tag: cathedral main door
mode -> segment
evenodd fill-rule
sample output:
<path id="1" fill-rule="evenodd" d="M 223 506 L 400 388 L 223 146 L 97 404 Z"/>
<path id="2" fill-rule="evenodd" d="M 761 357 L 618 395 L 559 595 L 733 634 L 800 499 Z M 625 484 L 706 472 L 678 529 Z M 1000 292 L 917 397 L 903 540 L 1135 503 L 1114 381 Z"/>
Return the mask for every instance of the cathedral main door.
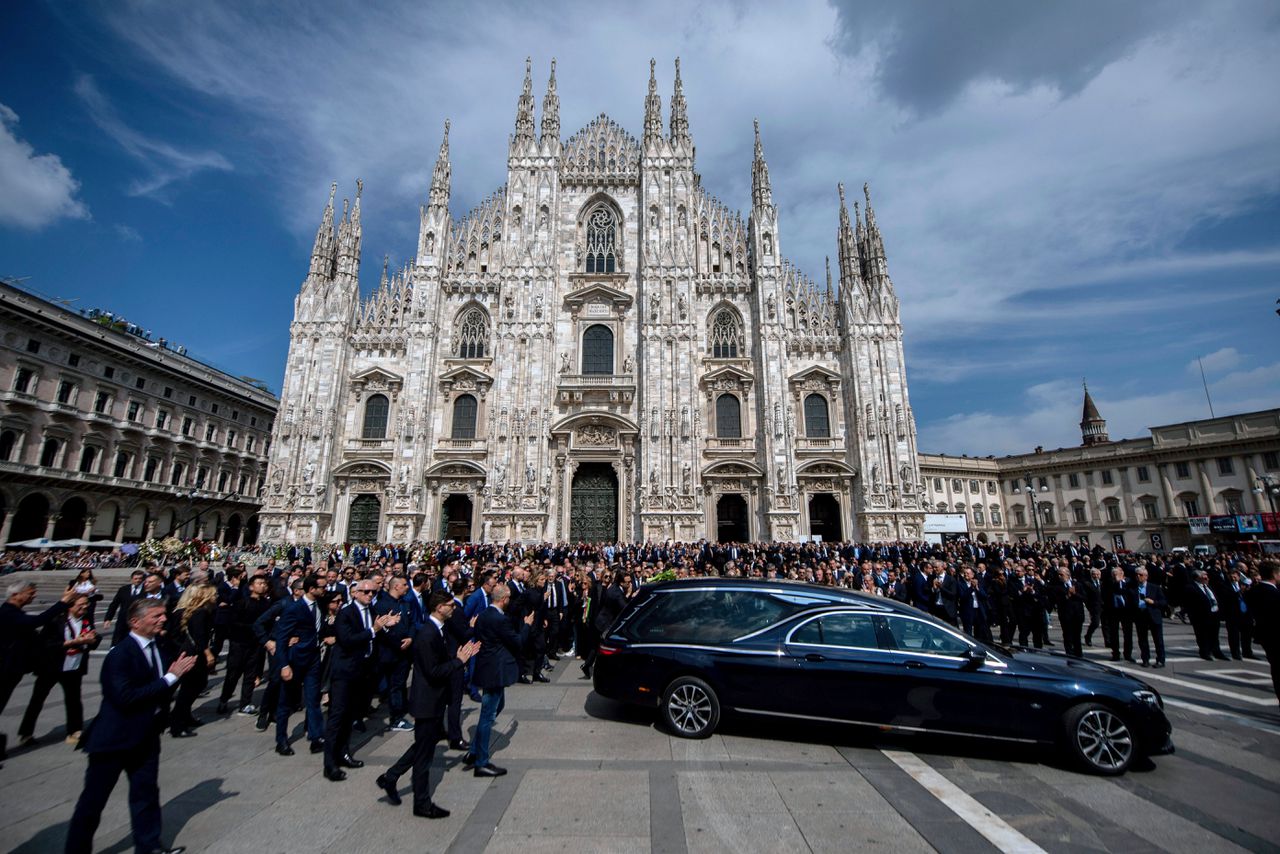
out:
<path id="1" fill-rule="evenodd" d="M 835 542 L 843 540 L 840 506 L 834 495 L 827 493 L 820 493 L 810 498 L 808 506 L 809 510 L 810 533 L 821 536 L 824 542 Z"/>
<path id="2" fill-rule="evenodd" d="M 471 542 L 471 528 L 473 509 L 473 504 L 470 498 L 464 495 L 453 494 L 444 501 L 443 508 L 442 533 L 443 538 L 457 542 Z"/>
<path id="3" fill-rule="evenodd" d="M 618 539 L 618 484 L 616 474 L 612 466 L 606 463 L 584 463 L 578 466 L 572 481 L 570 507 L 570 541 L 611 542 Z"/>
<path id="4" fill-rule="evenodd" d="M 726 494 L 721 496 L 717 502 L 717 542 L 746 542 L 750 540 L 747 517 L 748 511 L 746 502 L 741 494 Z"/>
<path id="5" fill-rule="evenodd" d="M 359 495 L 351 502 L 347 541 L 353 543 L 370 543 L 380 541 L 379 530 L 381 503 L 377 497 L 372 495 Z"/>

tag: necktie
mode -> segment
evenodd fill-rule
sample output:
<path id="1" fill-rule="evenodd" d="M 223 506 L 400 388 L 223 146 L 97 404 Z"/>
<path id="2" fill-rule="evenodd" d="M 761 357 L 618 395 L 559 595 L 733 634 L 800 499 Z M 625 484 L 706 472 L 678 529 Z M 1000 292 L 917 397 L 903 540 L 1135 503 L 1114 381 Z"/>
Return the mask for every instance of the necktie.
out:
<path id="1" fill-rule="evenodd" d="M 312 602 L 309 606 L 317 635 L 317 644 L 319 644 L 320 621 L 320 617 L 317 605 Z"/>
<path id="2" fill-rule="evenodd" d="M 148 656 L 152 666 L 158 676 L 163 679 L 164 672 L 160 662 L 154 641 L 149 641 L 147 645 Z"/>

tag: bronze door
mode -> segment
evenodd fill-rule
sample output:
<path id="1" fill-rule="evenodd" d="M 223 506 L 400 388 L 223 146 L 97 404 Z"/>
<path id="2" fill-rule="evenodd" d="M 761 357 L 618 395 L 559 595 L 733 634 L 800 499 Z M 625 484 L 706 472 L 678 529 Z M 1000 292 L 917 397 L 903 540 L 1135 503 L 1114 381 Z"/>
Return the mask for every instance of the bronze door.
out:
<path id="1" fill-rule="evenodd" d="M 347 541 L 354 543 L 370 543 L 379 541 L 380 501 L 375 495 L 359 495 L 352 501 L 347 536 Z"/>
<path id="2" fill-rule="evenodd" d="M 616 542 L 618 535 L 618 487 L 616 475 L 612 466 L 606 463 L 584 463 L 579 466 L 573 478 L 570 507 L 570 539 L 574 541 L 599 542 Z"/>

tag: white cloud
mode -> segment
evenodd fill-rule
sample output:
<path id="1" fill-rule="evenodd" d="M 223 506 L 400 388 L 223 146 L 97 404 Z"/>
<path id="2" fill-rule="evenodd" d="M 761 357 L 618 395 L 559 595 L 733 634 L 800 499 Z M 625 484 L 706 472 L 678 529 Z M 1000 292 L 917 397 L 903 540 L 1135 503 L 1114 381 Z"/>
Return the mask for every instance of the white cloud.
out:
<path id="1" fill-rule="evenodd" d="M 1065 378 L 1034 385 L 1024 390 L 1023 404 L 1006 411 L 970 411 L 919 425 L 921 451 L 928 453 L 1002 455 L 1032 452 L 1034 444 L 1050 448 L 1079 446 L 1081 442 L 1079 424 L 1082 414 L 1083 393 L 1079 381 Z M 1090 392 L 1106 422 L 1111 440 L 1146 437 L 1151 427 L 1210 417 L 1209 405 L 1198 376 L 1172 389 L 1150 389 L 1137 384 L 1105 394 L 1091 385 Z M 1280 362 L 1231 373 L 1209 383 L 1216 416 L 1274 408 L 1278 405 L 1274 391 L 1280 381 Z"/>
<path id="2" fill-rule="evenodd" d="M 85 106 L 95 124 L 128 153 L 142 164 L 149 174 L 130 183 L 128 193 L 134 196 L 148 196 L 164 201 L 164 191 L 171 184 L 206 170 L 230 171 L 233 165 L 217 151 L 185 151 L 160 140 L 150 138 L 127 125 L 90 76 L 82 75 L 75 83 L 74 90 Z"/>
<path id="3" fill-rule="evenodd" d="M 115 231 L 120 238 L 128 242 L 142 242 L 142 236 L 135 228 L 126 224 L 118 223 L 113 227 Z"/>
<path id="4" fill-rule="evenodd" d="M 88 207 L 77 197 L 81 186 L 58 156 L 53 154 L 36 154 L 33 147 L 17 135 L 18 115 L 4 104 L 0 104 L 0 224 L 30 230 L 41 229 L 60 219 L 88 219 Z"/>
<path id="5" fill-rule="evenodd" d="M 1187 366 L 1187 372 L 1199 377 L 1201 369 L 1207 374 L 1215 374 L 1235 367 L 1241 362 L 1242 356 L 1235 347 L 1225 347 L 1192 361 Z"/>

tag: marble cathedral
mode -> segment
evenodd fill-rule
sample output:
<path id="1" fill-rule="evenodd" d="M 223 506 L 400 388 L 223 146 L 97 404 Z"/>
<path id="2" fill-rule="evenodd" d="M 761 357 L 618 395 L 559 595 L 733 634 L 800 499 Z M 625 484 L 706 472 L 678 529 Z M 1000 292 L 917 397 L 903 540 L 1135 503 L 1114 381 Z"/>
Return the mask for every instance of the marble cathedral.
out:
<path id="1" fill-rule="evenodd" d="M 899 310 L 870 196 L 850 217 L 841 185 L 835 286 L 829 260 L 823 287 L 783 256 L 783 235 L 757 123 L 749 210 L 745 217 L 710 194 L 700 183 L 677 59 L 667 128 L 652 62 L 640 139 L 603 114 L 573 135 L 562 139 L 553 60 L 538 127 L 528 63 L 509 145 L 507 183 L 458 220 L 449 213 L 451 168 L 447 122 L 420 223 L 416 256 L 405 268 L 383 275 L 372 295 L 361 297 L 360 187 L 336 224 L 332 189 L 298 295 L 262 514 L 262 539 L 275 542 L 681 540 L 920 539 L 923 516 L 915 424 L 908 398 Z"/>

